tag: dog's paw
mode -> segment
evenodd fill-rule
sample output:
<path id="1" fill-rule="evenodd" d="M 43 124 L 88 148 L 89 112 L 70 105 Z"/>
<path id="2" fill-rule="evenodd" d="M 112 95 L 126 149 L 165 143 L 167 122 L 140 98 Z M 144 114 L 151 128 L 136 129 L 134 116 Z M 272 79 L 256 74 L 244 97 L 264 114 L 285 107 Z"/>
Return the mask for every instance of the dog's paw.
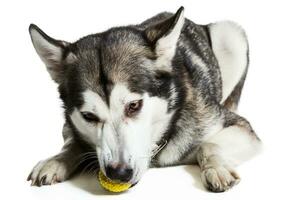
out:
<path id="1" fill-rule="evenodd" d="M 31 181 L 31 186 L 36 186 L 51 185 L 60 182 L 65 181 L 68 176 L 68 171 L 66 166 L 65 163 L 54 158 L 51 158 L 41 161 L 34 167 L 32 171 L 29 175 L 27 179 L 27 181 Z"/>
<path id="2" fill-rule="evenodd" d="M 217 167 L 212 167 L 204 169 L 201 174 L 201 178 L 204 185 L 209 191 L 216 192 L 224 192 L 231 188 L 235 185 L 239 183 L 240 179 L 236 172 L 223 166 L 219 166 Z"/>

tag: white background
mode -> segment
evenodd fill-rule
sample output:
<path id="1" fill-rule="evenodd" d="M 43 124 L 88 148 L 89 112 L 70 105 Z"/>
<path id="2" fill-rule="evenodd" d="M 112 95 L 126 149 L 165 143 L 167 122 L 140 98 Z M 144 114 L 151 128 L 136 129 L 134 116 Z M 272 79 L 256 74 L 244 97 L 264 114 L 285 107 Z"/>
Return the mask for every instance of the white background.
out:
<path id="1" fill-rule="evenodd" d="M 299 6 L 296 1 L 215 1 L 211 0 L 179 1 L 174 0 L 146 1 L 99 1 L 37 1 L 21 0 L 0 2 L 0 90 L 1 94 L 0 103 L 1 107 L 0 118 L 1 127 L 0 152 L 0 189 L 0 199 L 106 199 L 153 199 L 157 198 L 178 199 L 260 199 L 299 199 L 299 163 L 300 141 L 299 120 L 300 52 L 299 48 L 300 40 Z M 33 49 L 28 32 L 29 23 L 36 23 L 47 33 L 55 38 L 73 41 L 85 35 L 102 31 L 114 26 L 138 23 L 162 11 L 175 11 L 182 5 L 186 6 L 185 15 L 196 23 L 203 24 L 226 19 L 234 20 L 245 28 L 249 38 L 251 63 L 240 106 L 240 114 L 248 118 L 265 145 L 265 151 L 259 156 L 239 167 L 238 171 L 242 178 L 241 183 L 226 193 L 217 194 L 206 192 L 200 183 L 199 170 L 196 166 L 189 167 L 185 166 L 161 169 L 152 169 L 147 172 L 138 185 L 128 192 L 120 195 L 108 195 L 99 189 L 95 177 L 79 177 L 65 183 L 40 188 L 31 186 L 25 180 L 34 165 L 39 161 L 57 153 L 63 144 L 61 134 L 63 119 L 61 105 L 56 88 L 56 84 L 52 82 L 44 66 Z"/>

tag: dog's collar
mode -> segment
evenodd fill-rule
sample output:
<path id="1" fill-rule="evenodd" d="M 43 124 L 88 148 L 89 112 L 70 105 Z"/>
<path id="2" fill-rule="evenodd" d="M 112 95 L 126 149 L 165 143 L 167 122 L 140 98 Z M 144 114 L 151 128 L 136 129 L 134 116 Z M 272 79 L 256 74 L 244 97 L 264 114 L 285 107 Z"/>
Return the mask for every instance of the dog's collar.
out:
<path id="1" fill-rule="evenodd" d="M 157 145 L 157 146 L 152 152 L 152 156 L 151 157 L 152 159 L 166 146 L 168 142 L 166 139 L 162 139 Z"/>

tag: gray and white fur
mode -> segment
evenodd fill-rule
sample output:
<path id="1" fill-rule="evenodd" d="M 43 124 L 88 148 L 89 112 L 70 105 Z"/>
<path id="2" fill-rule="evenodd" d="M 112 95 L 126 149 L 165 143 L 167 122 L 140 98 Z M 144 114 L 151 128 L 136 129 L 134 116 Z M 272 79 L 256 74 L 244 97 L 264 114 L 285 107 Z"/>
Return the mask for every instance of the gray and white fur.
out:
<path id="1" fill-rule="evenodd" d="M 112 28 L 104 32 L 84 37 L 73 43 L 52 39 L 35 25 L 30 25 L 29 30 L 34 48 L 46 66 L 52 78 L 58 85 L 60 96 L 64 104 L 66 122 L 63 128 L 63 134 L 65 142 L 61 152 L 56 155 L 38 163 L 27 178 L 32 181 L 32 185 L 47 185 L 66 180 L 81 168 L 92 164 L 95 170 L 100 170 L 112 180 L 136 184 L 149 167 L 161 167 L 188 164 L 198 164 L 202 181 L 208 190 L 222 193 L 238 183 L 240 179 L 234 167 L 257 153 L 261 148 L 261 143 L 248 121 L 235 112 L 237 108 L 248 67 L 248 45 L 246 36 L 242 28 L 235 23 L 226 21 L 203 25 L 199 25 L 183 17 L 184 10 L 182 6 L 175 14 L 161 13 L 138 25 Z"/>

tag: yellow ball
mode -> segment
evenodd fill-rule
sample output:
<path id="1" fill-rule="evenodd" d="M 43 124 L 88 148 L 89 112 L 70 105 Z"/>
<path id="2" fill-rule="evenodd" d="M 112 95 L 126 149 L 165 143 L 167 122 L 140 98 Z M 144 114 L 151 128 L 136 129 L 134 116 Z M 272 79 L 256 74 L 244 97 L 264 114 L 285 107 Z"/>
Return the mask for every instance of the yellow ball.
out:
<path id="1" fill-rule="evenodd" d="M 98 174 L 98 177 L 100 185 L 102 185 L 102 187 L 111 192 L 116 192 L 114 193 L 122 192 L 128 190 L 131 186 L 131 184 L 129 183 L 117 183 L 112 181 L 105 176 L 100 170 Z"/>

